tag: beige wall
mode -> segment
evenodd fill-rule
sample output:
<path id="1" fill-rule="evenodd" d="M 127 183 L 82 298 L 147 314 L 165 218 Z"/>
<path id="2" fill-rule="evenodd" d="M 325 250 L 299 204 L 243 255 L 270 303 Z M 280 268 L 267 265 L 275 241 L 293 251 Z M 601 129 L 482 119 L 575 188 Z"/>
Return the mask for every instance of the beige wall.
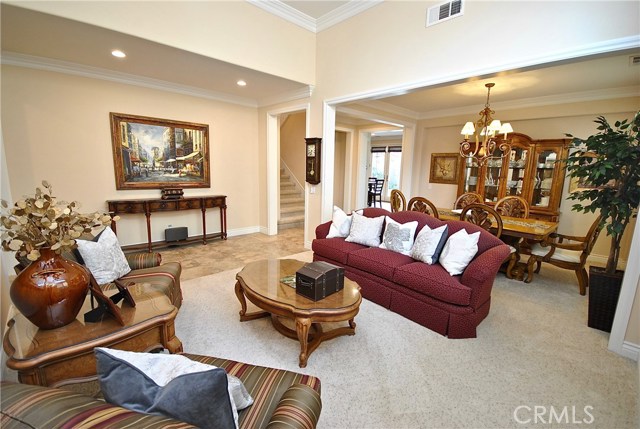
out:
<path id="1" fill-rule="evenodd" d="M 303 187 L 306 179 L 305 168 L 305 150 L 306 112 L 299 112 L 297 113 L 289 114 L 280 128 L 280 157 L 290 170 L 298 183 Z"/>
<path id="2" fill-rule="evenodd" d="M 117 1 L 55 1 L 37 2 L 20 0 L 5 2 L 22 7 L 95 25 L 231 63 L 308 84 L 315 84 L 315 35 L 311 32 L 284 20 L 244 1 Z"/>
<path id="3" fill-rule="evenodd" d="M 346 140 L 347 136 L 345 132 L 335 132 L 335 147 L 334 170 L 333 204 L 341 208 L 344 208 L 344 200 L 345 191 L 344 187 L 345 175 Z"/>
<path id="4" fill-rule="evenodd" d="M 257 109 L 137 87 L 73 76 L 2 65 L 2 120 L 8 173 L 14 198 L 32 193 L 41 180 L 46 179 L 52 183 L 56 195 L 62 199 L 81 201 L 83 211 L 106 210 L 106 199 L 159 197 L 159 190 L 138 190 L 116 191 L 109 119 L 109 111 L 208 124 L 210 143 L 211 188 L 186 189 L 186 195 L 227 194 L 229 233 L 253 232 L 259 229 L 260 216 L 255 206 L 260 197 L 258 193 L 258 132 Z M 202 233 L 200 212 L 196 210 L 177 213 L 152 214 L 153 240 L 161 240 L 167 225 L 188 226 L 190 236 Z M 124 215 L 118 225 L 118 235 L 122 244 L 146 242 L 145 218 L 140 215 Z M 219 231 L 218 210 L 209 210 L 207 216 L 208 232 Z"/>

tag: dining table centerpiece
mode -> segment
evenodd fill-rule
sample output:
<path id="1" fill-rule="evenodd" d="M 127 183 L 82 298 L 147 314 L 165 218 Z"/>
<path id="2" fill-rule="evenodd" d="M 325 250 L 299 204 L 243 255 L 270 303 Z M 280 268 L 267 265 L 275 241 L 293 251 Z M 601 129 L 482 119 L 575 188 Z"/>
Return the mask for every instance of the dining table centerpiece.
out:
<path id="1" fill-rule="evenodd" d="M 109 225 L 112 219 L 108 214 L 97 212 L 86 214 L 78 213 L 79 203 L 60 201 L 53 195 L 51 183 L 42 180 L 42 188 L 36 187 L 34 196 L 26 196 L 16 202 L 10 207 L 6 201 L 1 200 L 0 230 L 2 234 L 2 248 L 6 251 L 16 252 L 16 258 L 20 263 L 21 270 L 10 286 L 10 297 L 15 306 L 24 316 L 41 329 L 54 329 L 70 323 L 74 321 L 83 304 L 87 294 L 90 277 L 89 271 L 81 265 L 62 256 L 63 252 L 72 251 L 76 246 L 76 239 L 98 227 Z"/>

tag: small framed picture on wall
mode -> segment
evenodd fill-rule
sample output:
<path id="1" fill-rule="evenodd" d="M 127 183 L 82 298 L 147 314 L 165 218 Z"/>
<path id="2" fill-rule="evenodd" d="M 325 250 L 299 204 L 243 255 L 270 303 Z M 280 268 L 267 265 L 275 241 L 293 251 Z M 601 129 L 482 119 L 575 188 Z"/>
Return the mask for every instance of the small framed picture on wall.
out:
<path id="1" fill-rule="evenodd" d="M 429 183 L 453 184 L 457 184 L 458 176 L 458 166 L 460 157 L 458 153 L 433 153 L 431 157 L 430 176 Z"/>

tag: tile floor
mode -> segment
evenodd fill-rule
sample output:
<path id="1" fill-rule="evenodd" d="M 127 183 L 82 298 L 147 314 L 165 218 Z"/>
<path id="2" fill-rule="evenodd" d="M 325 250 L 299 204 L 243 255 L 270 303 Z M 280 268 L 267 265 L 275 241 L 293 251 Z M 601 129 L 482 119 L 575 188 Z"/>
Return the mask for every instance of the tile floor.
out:
<path id="1" fill-rule="evenodd" d="M 208 275 L 244 266 L 247 262 L 263 259 L 280 257 L 302 252 L 309 249 L 304 249 L 304 232 L 302 228 L 292 228 L 281 231 L 278 235 L 270 236 L 260 233 L 231 237 L 226 240 L 213 240 L 204 245 L 195 243 L 190 245 L 158 250 L 162 254 L 162 262 L 169 262 L 176 261 L 181 263 L 183 269 L 181 279 L 186 280 Z"/>

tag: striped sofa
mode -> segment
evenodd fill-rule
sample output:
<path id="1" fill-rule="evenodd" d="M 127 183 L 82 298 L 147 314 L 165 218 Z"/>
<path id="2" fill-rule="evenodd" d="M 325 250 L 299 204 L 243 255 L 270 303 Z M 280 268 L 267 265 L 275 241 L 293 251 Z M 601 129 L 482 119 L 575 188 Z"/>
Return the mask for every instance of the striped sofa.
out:
<path id="1" fill-rule="evenodd" d="M 134 428 L 143 427 L 148 429 L 167 428 L 175 429 L 190 428 L 194 426 L 165 417 L 141 414 L 108 404 L 101 400 L 68 390 L 4 382 L 0 385 L 1 409 L 0 427 L 5 429 L 44 428 Z M 321 409 L 320 380 L 315 377 L 278 369 L 262 367 L 218 358 L 187 354 L 183 354 L 191 359 L 223 368 L 230 374 L 237 376 L 242 381 L 254 400 L 253 405 L 239 412 L 239 428 L 244 429 L 276 428 L 303 429 L 312 429 L 316 427 Z"/>

